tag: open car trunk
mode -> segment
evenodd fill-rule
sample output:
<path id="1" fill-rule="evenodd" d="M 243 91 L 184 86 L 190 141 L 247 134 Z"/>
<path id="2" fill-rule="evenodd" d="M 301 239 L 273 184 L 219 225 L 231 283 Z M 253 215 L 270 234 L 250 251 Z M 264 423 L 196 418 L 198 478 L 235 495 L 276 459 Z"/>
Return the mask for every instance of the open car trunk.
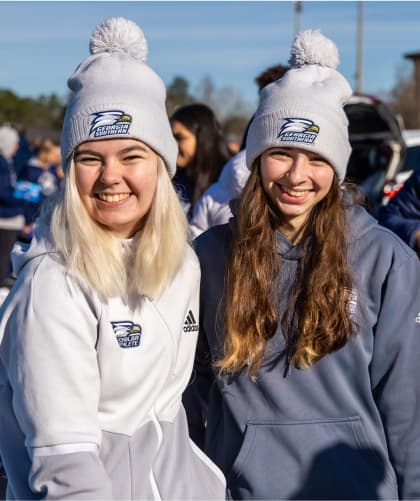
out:
<path id="1" fill-rule="evenodd" d="M 354 94 L 344 108 L 349 121 L 349 134 L 352 151 L 347 170 L 347 179 L 360 185 L 371 205 L 371 210 L 375 213 L 381 202 L 383 185 L 388 180 L 394 177 L 400 166 L 404 157 L 405 145 L 401 131 L 401 126 L 396 115 L 387 105 L 376 98 L 368 95 Z"/>

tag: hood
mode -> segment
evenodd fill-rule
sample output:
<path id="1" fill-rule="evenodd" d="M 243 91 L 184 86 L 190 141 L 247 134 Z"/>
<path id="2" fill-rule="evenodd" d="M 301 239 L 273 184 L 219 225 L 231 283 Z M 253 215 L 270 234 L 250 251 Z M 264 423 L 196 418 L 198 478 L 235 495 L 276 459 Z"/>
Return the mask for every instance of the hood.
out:
<path id="1" fill-rule="evenodd" d="M 32 240 L 30 244 L 19 242 L 16 243 L 13 249 L 11 256 L 12 260 L 13 272 L 18 275 L 27 262 L 42 255 L 55 253 L 54 247 L 51 239 L 49 227 L 45 222 L 38 220 L 34 232 Z"/>
<path id="2" fill-rule="evenodd" d="M 378 224 L 377 220 L 372 216 L 363 207 L 359 205 L 355 205 L 348 209 L 348 241 L 351 242 L 358 240 L 364 237 L 366 233 Z"/>
<path id="3" fill-rule="evenodd" d="M 246 165 L 246 161 L 245 150 L 241 150 L 226 163 L 220 175 L 218 182 L 229 194 L 231 198 L 237 198 L 241 192 L 250 174 L 250 172 Z"/>

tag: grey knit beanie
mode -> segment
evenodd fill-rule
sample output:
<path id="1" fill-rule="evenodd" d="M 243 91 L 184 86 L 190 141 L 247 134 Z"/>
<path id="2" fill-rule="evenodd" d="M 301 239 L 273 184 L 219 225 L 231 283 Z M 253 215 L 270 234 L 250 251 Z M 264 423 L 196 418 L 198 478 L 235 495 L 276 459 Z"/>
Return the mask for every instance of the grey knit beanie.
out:
<path id="1" fill-rule="evenodd" d="M 76 147 L 83 142 L 94 140 L 117 138 L 129 138 L 138 139 L 150 146 L 162 157 L 171 177 L 176 173 L 177 144 L 173 136 L 165 107 L 166 91 L 163 81 L 146 63 L 147 43 L 142 30 L 133 22 L 125 18 L 117 17 L 108 19 L 97 27 L 90 40 L 90 55 L 78 67 L 68 81 L 68 86 L 73 93 L 65 114 L 61 142 L 62 156 L 67 166 L 70 156 Z"/>
<path id="2" fill-rule="evenodd" d="M 343 107 L 353 92 L 346 78 L 335 69 L 339 63 L 338 51 L 334 43 L 318 31 L 308 30 L 297 35 L 292 46 L 289 63 L 291 67 L 282 78 L 266 86 L 262 91 L 259 105 L 248 132 L 246 144 L 246 156 L 247 166 L 251 168 L 256 158 L 269 148 L 277 146 L 298 148 L 317 153 L 328 161 L 335 171 L 341 183 L 344 179 L 351 150 L 348 135 L 348 122 Z"/>

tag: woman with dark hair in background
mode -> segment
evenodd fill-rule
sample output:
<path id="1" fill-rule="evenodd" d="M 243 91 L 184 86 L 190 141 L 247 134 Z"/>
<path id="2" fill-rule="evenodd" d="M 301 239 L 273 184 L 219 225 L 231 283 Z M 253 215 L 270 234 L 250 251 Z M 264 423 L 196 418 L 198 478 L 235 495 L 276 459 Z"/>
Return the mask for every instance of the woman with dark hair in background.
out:
<path id="1" fill-rule="evenodd" d="M 206 189 L 217 180 L 224 165 L 230 157 L 229 151 L 225 142 L 221 128 L 213 111 L 204 104 L 197 103 L 184 106 L 176 110 L 170 119 L 173 133 L 178 145 L 179 151 L 177 159 L 177 170 L 174 180 L 175 187 L 179 189 L 187 214 L 191 214 L 194 205 Z"/>

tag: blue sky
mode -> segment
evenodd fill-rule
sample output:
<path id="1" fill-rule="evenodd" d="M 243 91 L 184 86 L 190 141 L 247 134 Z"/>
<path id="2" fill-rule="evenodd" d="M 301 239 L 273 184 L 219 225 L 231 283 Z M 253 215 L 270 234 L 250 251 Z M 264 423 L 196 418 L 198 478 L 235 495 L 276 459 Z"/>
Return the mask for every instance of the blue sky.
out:
<path id="1" fill-rule="evenodd" d="M 252 106 L 257 102 L 257 88 L 254 82 L 255 76 L 270 65 L 287 62 L 290 45 L 293 39 L 295 19 L 293 1 L 210 1 L 148 1 L 107 1 L 49 2 L 0 1 L 0 88 L 9 88 L 20 96 L 36 96 L 54 92 L 61 96 L 66 96 L 66 80 L 80 61 L 88 55 L 89 38 L 96 25 L 109 16 L 125 16 L 137 22 L 145 33 L 149 46 L 148 62 L 161 76 L 167 84 L 178 74 L 190 81 L 192 92 L 204 76 L 209 76 L 218 87 L 228 86 L 237 89 Z M 387 92 L 395 84 L 397 72 L 403 67 L 411 69 L 411 63 L 404 59 L 404 53 L 420 51 L 420 2 L 380 1 L 364 1 L 364 45 L 363 90 L 368 93 Z M 336 2 L 302 1 L 301 29 L 318 28 L 335 41 L 340 51 L 341 61 L 339 68 L 354 87 L 356 64 L 357 2 Z"/>

